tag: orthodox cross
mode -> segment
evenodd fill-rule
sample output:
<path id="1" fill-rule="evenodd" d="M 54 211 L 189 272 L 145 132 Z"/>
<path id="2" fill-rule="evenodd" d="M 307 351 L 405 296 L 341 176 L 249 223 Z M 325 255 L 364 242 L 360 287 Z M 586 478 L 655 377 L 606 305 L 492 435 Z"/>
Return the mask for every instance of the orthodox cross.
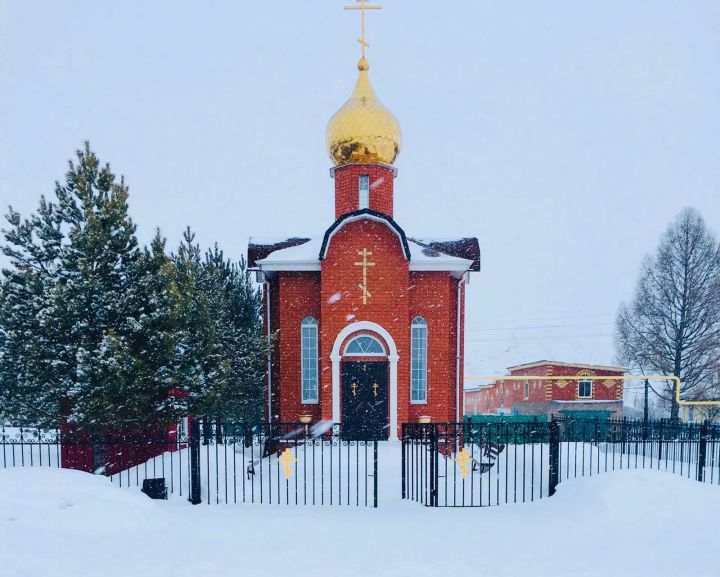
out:
<path id="1" fill-rule="evenodd" d="M 474 460 L 472 456 L 468 453 L 467 448 L 463 448 L 455 459 L 459 466 L 462 480 L 466 478 L 468 474 L 468 470 L 467 465 Z"/>
<path id="2" fill-rule="evenodd" d="M 372 387 L 373 389 L 374 398 L 375 397 L 377 397 L 379 385 L 376 383 L 374 383 Z"/>
<path id="3" fill-rule="evenodd" d="M 291 464 L 297 461 L 297 459 L 293 457 L 291 448 L 286 448 L 283 452 L 279 458 L 279 462 L 283 465 L 283 472 L 286 480 L 292 476 L 293 472 L 291 466 Z"/>
<path id="4" fill-rule="evenodd" d="M 362 58 L 365 59 L 365 50 L 369 45 L 365 37 L 365 14 L 366 10 L 377 10 L 382 9 L 382 5 L 372 4 L 368 5 L 366 0 L 356 0 L 358 4 L 356 5 L 344 5 L 345 10 L 361 10 L 361 36 L 357 39 L 362 47 Z"/>
<path id="5" fill-rule="evenodd" d="M 357 387 L 357 383 L 356 382 L 352 382 L 351 387 L 353 396 L 356 396 Z"/>
<path id="6" fill-rule="evenodd" d="M 357 254 L 363 257 L 363 260 L 354 262 L 354 266 L 362 266 L 363 282 L 357 286 L 361 291 L 363 302 L 363 304 L 367 304 L 367 299 L 371 297 L 371 293 L 368 291 L 367 284 L 367 271 L 368 267 L 376 266 L 374 262 L 369 262 L 367 259 L 368 256 L 372 256 L 372 253 L 365 248 L 361 251 L 357 251 Z"/>

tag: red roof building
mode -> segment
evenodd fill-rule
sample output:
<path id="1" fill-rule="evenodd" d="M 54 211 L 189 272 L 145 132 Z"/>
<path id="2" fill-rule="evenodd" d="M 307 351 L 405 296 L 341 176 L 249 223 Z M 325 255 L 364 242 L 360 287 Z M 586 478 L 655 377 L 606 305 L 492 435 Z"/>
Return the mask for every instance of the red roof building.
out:
<path id="1" fill-rule="evenodd" d="M 623 380 L 609 377 L 621 377 L 627 372 L 625 368 L 583 364 L 576 364 L 544 360 L 508 368 L 509 375 L 513 377 L 528 377 L 519 379 L 500 379 L 492 383 L 465 390 L 465 415 L 490 414 L 499 415 L 551 415 L 580 416 L 604 418 L 622 418 L 623 392 Z"/>
<path id="2" fill-rule="evenodd" d="M 397 439 L 399 424 L 426 415 L 438 421 L 454 421 L 462 416 L 464 284 L 470 271 L 480 270 L 480 254 L 477 238 L 435 240 L 410 237 L 394 218 L 394 185 L 398 170 L 393 165 L 402 140 L 397 120 L 380 102 L 370 84 L 367 61 L 363 58 L 358 64 L 359 76 L 351 97 L 332 118 L 327 129 L 327 145 L 333 164 L 335 220 L 318 236 L 262 241 L 251 238 L 247 260 L 264 284 L 265 330 L 277 338 L 267 373 L 266 418 L 271 421 L 296 421 L 304 414 L 316 421 L 342 422 L 345 433 L 361 438 Z"/>

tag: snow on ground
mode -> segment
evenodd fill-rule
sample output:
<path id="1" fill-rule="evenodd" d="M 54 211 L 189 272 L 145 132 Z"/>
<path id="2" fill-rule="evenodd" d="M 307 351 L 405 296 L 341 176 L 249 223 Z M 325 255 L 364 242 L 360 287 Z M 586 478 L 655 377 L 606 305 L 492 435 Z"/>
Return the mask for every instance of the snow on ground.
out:
<path id="1" fill-rule="evenodd" d="M 398 447 L 383 445 L 380 456 L 380 508 L 271 506 L 267 505 L 190 505 L 178 496 L 166 502 L 150 500 L 137 490 L 121 490 L 104 477 L 50 468 L 21 468 L 0 470 L 0 574 L 6 577 L 126 577 L 181 577 L 202 574 L 261 577 L 283 574 L 315 577 L 475 575 L 505 577 L 521 575 L 591 577 L 632 576 L 715 577 L 720 574 L 717 556 L 720 513 L 720 488 L 667 473 L 647 470 L 616 471 L 560 483 L 556 496 L 531 503 L 478 509 L 431 509 L 399 499 Z"/>

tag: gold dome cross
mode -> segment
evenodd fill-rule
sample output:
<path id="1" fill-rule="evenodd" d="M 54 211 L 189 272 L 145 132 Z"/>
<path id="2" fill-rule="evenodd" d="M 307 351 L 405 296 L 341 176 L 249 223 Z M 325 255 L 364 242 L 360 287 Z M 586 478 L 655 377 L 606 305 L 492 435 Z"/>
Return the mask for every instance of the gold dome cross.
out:
<path id="1" fill-rule="evenodd" d="M 377 4 L 367 4 L 367 0 L 356 0 L 358 4 L 356 5 L 344 5 L 345 10 L 361 10 L 361 36 L 356 40 L 362 45 L 362 58 L 365 59 L 365 49 L 369 46 L 365 36 L 365 14 L 366 10 L 377 10 L 382 9 L 382 6 Z"/>

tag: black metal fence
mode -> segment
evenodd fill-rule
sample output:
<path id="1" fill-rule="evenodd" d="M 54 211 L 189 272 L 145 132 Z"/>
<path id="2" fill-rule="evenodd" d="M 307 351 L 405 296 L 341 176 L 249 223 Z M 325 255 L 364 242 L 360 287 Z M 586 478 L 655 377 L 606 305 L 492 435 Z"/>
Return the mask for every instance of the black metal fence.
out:
<path id="1" fill-rule="evenodd" d="M 666 421 L 649 422 L 621 420 L 614 421 L 553 419 L 549 422 L 515 422 L 404 424 L 402 431 L 402 497 L 435 507 L 476 507 L 533 501 L 553 495 L 558 483 L 569 478 L 593 475 L 618 469 L 643 468 L 667 471 L 708 483 L 720 484 L 720 427 L 707 424 L 672 424 Z"/>
<path id="2" fill-rule="evenodd" d="M 156 430 L 139 434 L 117 434 L 94 435 L 56 430 L 41 430 L 33 428 L 0 427 L 0 468 L 23 467 L 43 467 L 75 469 L 106 476 L 119 487 L 141 487 L 146 479 L 164 478 L 169 493 L 185 496 L 190 495 L 189 437 L 182 427 L 176 426 L 162 433 Z"/>
<path id="3" fill-rule="evenodd" d="M 558 462 L 558 482 L 566 479 L 622 469 L 651 469 L 669 472 L 720 486 L 720 426 L 707 423 L 673 423 L 662 420 L 648 422 L 627 420 L 585 421 L 561 418 L 554 420 L 560 440 Z"/>
<path id="4" fill-rule="evenodd" d="M 378 441 L 349 440 L 343 437 L 341 425 L 318 424 L 314 426 L 297 423 L 281 423 L 250 425 L 227 423 L 208 423 L 203 426 L 196 425 L 198 443 L 191 446 L 192 463 L 199 467 L 190 471 L 199 482 L 192 483 L 196 490 L 191 496 L 192 502 L 217 503 L 245 502 L 272 504 L 378 506 Z"/>
<path id="5" fill-rule="evenodd" d="M 246 503 L 270 504 L 378 506 L 378 441 L 359 441 L 344 439 L 340 425 L 306 425 L 299 423 L 252 424 L 207 422 L 196 419 L 187 431 L 181 425 L 161 434 L 92 436 L 31 429 L 0 428 L 0 467 L 52 467 L 77 469 L 104 475 L 120 487 L 141 488 L 146 480 L 162 478 L 168 493 L 188 498 L 193 504 Z"/>

